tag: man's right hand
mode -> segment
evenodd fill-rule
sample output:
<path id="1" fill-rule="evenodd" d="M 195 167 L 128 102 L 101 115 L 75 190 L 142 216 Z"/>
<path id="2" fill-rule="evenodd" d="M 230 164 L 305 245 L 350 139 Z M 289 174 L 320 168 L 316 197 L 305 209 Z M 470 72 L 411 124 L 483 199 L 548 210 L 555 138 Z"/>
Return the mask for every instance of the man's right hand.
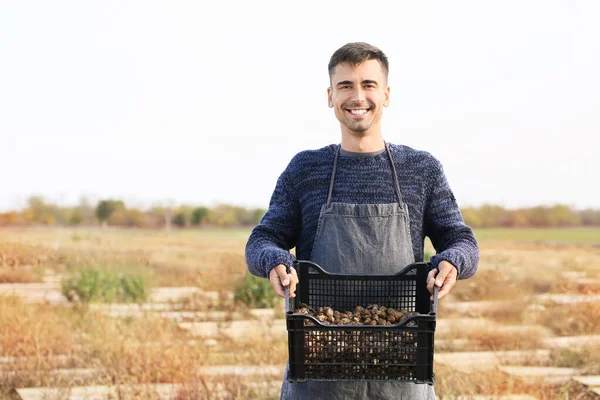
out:
<path id="1" fill-rule="evenodd" d="M 274 289 L 278 296 L 285 297 L 285 287 L 289 286 L 290 299 L 291 298 L 295 297 L 296 286 L 299 282 L 297 274 L 293 267 L 290 268 L 290 274 L 286 273 L 286 266 L 282 264 L 279 264 L 269 272 L 269 281 L 271 285 Z"/>

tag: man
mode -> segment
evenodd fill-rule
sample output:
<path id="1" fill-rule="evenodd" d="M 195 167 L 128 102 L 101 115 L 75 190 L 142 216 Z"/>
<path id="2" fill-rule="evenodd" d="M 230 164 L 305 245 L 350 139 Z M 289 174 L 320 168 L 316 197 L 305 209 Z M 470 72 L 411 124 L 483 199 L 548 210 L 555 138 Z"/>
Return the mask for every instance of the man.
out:
<path id="1" fill-rule="evenodd" d="M 294 258 L 288 251 L 295 247 L 297 259 L 314 261 L 330 273 L 394 274 L 410 263 L 423 260 L 423 245 L 425 236 L 429 237 L 437 252 L 430 262 L 439 269 L 430 272 L 427 278 L 428 289 L 432 293 L 434 284 L 439 287 L 439 300 L 446 296 L 457 280 L 471 277 L 476 271 L 479 258 L 478 246 L 471 229 L 465 225 L 440 163 L 428 153 L 400 145 L 387 144 L 383 138 L 381 124 L 383 109 L 389 105 L 390 89 L 387 84 L 389 66 L 387 58 L 380 49 L 365 43 L 349 43 L 337 50 L 329 62 L 330 86 L 327 90 L 329 107 L 333 108 L 341 128 L 341 145 L 330 145 L 318 150 L 299 152 L 279 177 L 267 212 L 250 236 L 246 248 L 246 258 L 249 270 L 254 275 L 267 277 L 278 295 L 284 297 L 284 287 L 288 287 L 293 298 L 298 278 L 293 268 L 286 274 L 286 266 L 291 268 Z M 311 382 L 296 384 L 287 383 L 287 367 L 281 394 L 281 399 L 398 399 L 435 399 L 432 385 L 396 382 Z"/>

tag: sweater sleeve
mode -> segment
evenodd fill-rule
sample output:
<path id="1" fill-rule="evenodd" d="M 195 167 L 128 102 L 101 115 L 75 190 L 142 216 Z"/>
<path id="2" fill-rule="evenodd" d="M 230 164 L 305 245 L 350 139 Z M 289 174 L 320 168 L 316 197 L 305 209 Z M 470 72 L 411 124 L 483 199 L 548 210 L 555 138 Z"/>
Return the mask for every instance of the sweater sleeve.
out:
<path id="1" fill-rule="evenodd" d="M 465 224 L 458 205 L 445 176 L 441 163 L 436 160 L 435 167 L 431 176 L 433 183 L 430 189 L 425 208 L 424 223 L 425 235 L 429 237 L 435 249 L 437 254 L 430 259 L 435 268 L 441 260 L 446 260 L 457 267 L 458 279 L 467 279 L 476 273 L 479 261 L 479 251 L 477 242 L 471 228 Z"/>
<path id="2" fill-rule="evenodd" d="M 294 247 L 301 227 L 301 216 L 299 202 L 289 175 L 290 165 L 280 176 L 270 201 L 269 208 L 259 223 L 253 230 L 246 245 L 245 253 L 247 266 L 250 273 L 260 277 L 268 277 L 270 270 L 280 264 L 292 267 L 295 257 L 288 251 Z"/>

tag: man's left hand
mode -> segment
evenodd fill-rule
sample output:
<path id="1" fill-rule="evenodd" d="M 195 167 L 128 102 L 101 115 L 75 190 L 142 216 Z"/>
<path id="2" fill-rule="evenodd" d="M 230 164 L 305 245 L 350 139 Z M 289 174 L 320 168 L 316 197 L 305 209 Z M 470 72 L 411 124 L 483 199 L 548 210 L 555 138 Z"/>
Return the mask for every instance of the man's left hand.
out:
<path id="1" fill-rule="evenodd" d="M 439 262 L 437 269 L 430 271 L 427 277 L 427 287 L 430 293 L 433 293 L 433 285 L 435 284 L 439 289 L 438 296 L 438 300 L 441 300 L 452 288 L 455 284 L 457 279 L 457 268 L 452 264 L 446 260 L 443 260 Z M 433 295 L 429 298 L 433 301 Z"/>

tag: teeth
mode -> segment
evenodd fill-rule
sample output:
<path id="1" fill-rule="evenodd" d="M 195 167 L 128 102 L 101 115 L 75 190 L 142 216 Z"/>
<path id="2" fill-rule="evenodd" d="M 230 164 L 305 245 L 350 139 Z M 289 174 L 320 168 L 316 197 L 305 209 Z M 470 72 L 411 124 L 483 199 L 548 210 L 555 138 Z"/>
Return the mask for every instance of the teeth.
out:
<path id="1" fill-rule="evenodd" d="M 350 110 L 352 114 L 357 115 L 363 115 L 368 111 L 364 109 L 359 109 L 361 110 Z"/>

